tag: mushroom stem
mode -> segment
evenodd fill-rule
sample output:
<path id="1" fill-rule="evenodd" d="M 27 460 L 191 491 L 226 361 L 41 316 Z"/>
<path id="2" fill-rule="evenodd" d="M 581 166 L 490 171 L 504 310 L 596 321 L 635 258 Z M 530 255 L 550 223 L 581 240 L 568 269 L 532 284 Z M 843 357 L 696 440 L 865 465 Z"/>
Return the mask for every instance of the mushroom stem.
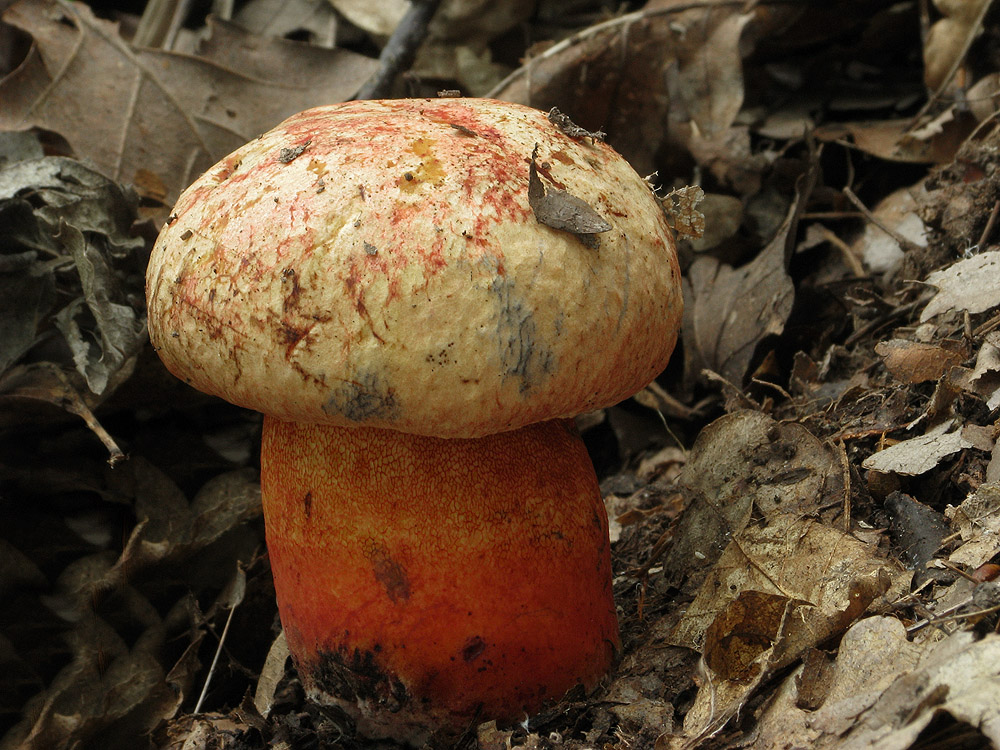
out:
<path id="1" fill-rule="evenodd" d="M 386 430 L 292 423 L 265 416 L 262 449 L 262 489 L 269 550 L 279 608 L 288 643 L 308 694 L 322 703 L 338 705 L 354 718 L 362 734 L 421 744 L 433 730 L 458 731 L 480 720 L 522 718 L 557 700 L 578 683 L 591 690 L 610 667 L 620 644 L 612 592 L 607 519 L 594 471 L 582 441 L 567 420 L 547 421 L 509 432 L 472 439 L 439 439 Z"/>

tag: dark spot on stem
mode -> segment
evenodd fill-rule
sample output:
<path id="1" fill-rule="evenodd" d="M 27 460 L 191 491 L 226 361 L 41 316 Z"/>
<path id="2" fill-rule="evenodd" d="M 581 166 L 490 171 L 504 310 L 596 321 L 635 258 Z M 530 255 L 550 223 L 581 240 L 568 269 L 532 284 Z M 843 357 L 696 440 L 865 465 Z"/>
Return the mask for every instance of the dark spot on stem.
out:
<path id="1" fill-rule="evenodd" d="M 462 650 L 462 657 L 465 662 L 470 663 L 479 657 L 486 650 L 486 642 L 479 636 L 475 636 L 467 640 Z"/>

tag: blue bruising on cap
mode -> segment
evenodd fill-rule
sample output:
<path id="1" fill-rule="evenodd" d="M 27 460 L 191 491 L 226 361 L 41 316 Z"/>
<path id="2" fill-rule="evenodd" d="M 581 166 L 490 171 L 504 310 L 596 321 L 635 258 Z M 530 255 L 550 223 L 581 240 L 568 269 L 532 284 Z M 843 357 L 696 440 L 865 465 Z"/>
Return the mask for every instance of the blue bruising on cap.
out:
<path id="1" fill-rule="evenodd" d="M 366 370 L 358 373 L 355 379 L 344 381 L 334 388 L 323 407 L 323 411 L 332 415 L 341 415 L 353 422 L 361 423 L 371 420 L 394 421 L 399 416 L 399 404 L 392 389 L 381 374 L 376 371 Z"/>
<path id="2" fill-rule="evenodd" d="M 516 284 L 505 276 L 497 275 L 491 283 L 491 291 L 495 297 L 497 305 L 496 333 L 503 379 L 513 378 L 519 381 L 519 392 L 525 397 L 536 385 L 553 371 L 556 361 L 551 350 L 539 342 L 532 309 L 515 290 Z"/>

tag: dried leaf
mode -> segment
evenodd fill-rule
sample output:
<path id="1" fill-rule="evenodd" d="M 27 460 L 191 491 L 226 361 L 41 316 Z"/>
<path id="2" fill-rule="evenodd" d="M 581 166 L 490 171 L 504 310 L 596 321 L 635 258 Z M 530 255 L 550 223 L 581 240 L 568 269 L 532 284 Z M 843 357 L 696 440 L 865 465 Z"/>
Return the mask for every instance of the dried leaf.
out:
<path id="1" fill-rule="evenodd" d="M 274 702 L 274 697 L 279 683 L 285 674 L 285 666 L 290 654 L 283 629 L 275 639 L 269 650 L 260 674 L 254 697 L 254 705 L 261 716 L 268 718 Z"/>
<path id="2" fill-rule="evenodd" d="M 311 44 L 327 47 L 333 46 L 338 18 L 331 4 L 327 2 L 314 2 L 310 0 L 252 0 L 238 7 L 233 19 L 239 26 L 254 35 L 263 38 L 281 38 L 293 32 L 309 32 Z"/>
<path id="3" fill-rule="evenodd" d="M 947 83 L 948 75 L 955 70 L 968 50 L 972 40 L 981 32 L 980 24 L 990 3 L 986 0 L 938 0 L 935 4 L 943 17 L 933 23 L 927 33 L 923 52 L 924 64 L 924 80 L 928 89 L 935 90 Z"/>
<path id="4" fill-rule="evenodd" d="M 83 296 L 73 301 L 57 314 L 54 320 L 70 347 L 77 370 L 84 376 L 91 391 L 100 396 L 118 372 L 124 368 L 129 360 L 137 355 L 146 337 L 146 323 L 132 307 L 115 301 L 119 296 L 116 280 L 111 266 L 94 246 L 87 242 L 82 232 L 76 227 L 62 223 L 58 237 L 73 258 L 81 283 Z"/>
<path id="5" fill-rule="evenodd" d="M 791 512 L 812 513 L 818 505 L 842 502 L 844 489 L 838 457 L 802 426 L 794 423 L 779 423 L 761 412 L 740 411 L 719 418 L 703 429 L 694 443 L 677 483 L 694 497 L 678 522 L 673 545 L 662 562 L 671 584 L 676 584 L 693 571 L 714 564 L 730 538 L 744 529 L 753 512 L 768 516 Z"/>
<path id="6" fill-rule="evenodd" d="M 951 524 L 952 529 L 960 535 L 962 543 L 949 557 L 949 561 L 957 565 L 963 565 L 972 571 L 994 558 L 1000 551 L 1000 485 L 993 483 L 983 483 L 957 507 L 948 506 L 945 513 Z"/>
<path id="7" fill-rule="evenodd" d="M 934 272 L 928 275 L 926 283 L 937 288 L 938 292 L 925 307 L 920 316 L 920 321 L 925 322 L 936 315 L 954 311 L 982 312 L 1000 305 L 1000 251 L 988 251 L 954 263 L 944 270 Z"/>
<path id="8" fill-rule="evenodd" d="M 685 283 L 684 351 L 690 372 L 707 368 L 736 383 L 742 383 L 758 343 L 768 336 L 781 333 L 792 309 L 795 291 L 793 283 L 786 270 L 784 241 L 790 236 L 787 224 L 781 233 L 751 262 L 736 269 L 710 256 L 699 256 L 690 267 Z"/>
<path id="9" fill-rule="evenodd" d="M 555 106 L 572 117 L 573 121 L 590 131 L 606 131 L 607 138 L 641 175 L 657 169 L 656 155 L 666 141 L 670 96 L 667 72 L 674 59 L 670 51 L 674 36 L 668 16 L 641 18 L 635 13 L 624 18 L 586 30 L 536 55 L 530 55 L 525 64 L 485 96 L 547 109 Z"/>
<path id="10" fill-rule="evenodd" d="M 786 268 L 792 254 L 800 213 L 813 187 L 817 172 L 813 164 L 800 179 L 795 198 L 775 234 L 754 260 L 736 269 L 708 255 L 697 256 L 684 280 L 685 310 L 682 333 L 685 344 L 685 368 L 688 379 L 708 368 L 734 384 L 742 384 L 757 346 L 767 336 L 781 333 L 792 310 L 795 288 Z"/>
<path id="11" fill-rule="evenodd" d="M 737 8 L 721 8 L 702 12 L 697 21 L 687 25 L 678 40 L 678 83 L 676 90 L 700 132 L 710 138 L 729 129 L 742 107 L 744 96 L 742 58 L 746 48 L 740 43 L 745 26 L 754 18 L 754 13 L 741 13 Z"/>
<path id="12" fill-rule="evenodd" d="M 916 185 L 900 189 L 890 194 L 878 203 L 871 212 L 879 223 L 867 222 L 863 233 L 852 245 L 853 253 L 862 258 L 868 269 L 877 274 L 897 272 L 903 260 L 904 252 L 894 236 L 887 233 L 881 226 L 887 227 L 916 246 L 927 247 L 926 226 L 917 213 L 917 197 L 926 198 L 927 191 L 921 181 Z"/>
<path id="13" fill-rule="evenodd" d="M 705 198 L 705 194 L 701 186 L 686 186 L 669 192 L 661 201 L 667 214 L 669 226 L 679 235 L 689 238 L 702 238 L 705 232 L 705 216 L 696 208 Z"/>
<path id="14" fill-rule="evenodd" d="M 870 456 L 862 462 L 863 468 L 885 473 L 894 473 L 910 476 L 922 474 L 932 469 L 945 459 L 961 450 L 973 447 L 973 443 L 965 438 L 959 429 L 948 432 L 951 427 L 950 423 L 942 423 L 921 436 L 902 441 Z"/>
<path id="15" fill-rule="evenodd" d="M 930 573 L 926 570 L 927 563 L 932 560 L 947 532 L 947 526 L 940 512 L 929 507 L 903 492 L 895 491 L 886 497 L 884 503 L 885 510 L 890 520 L 889 532 L 896 548 L 909 569 L 917 573 L 913 584 L 920 585 Z"/>
<path id="16" fill-rule="evenodd" d="M 735 534 L 667 642 L 701 650 L 708 660 L 708 648 L 713 650 L 712 662 L 722 669 L 701 687 L 683 725 L 687 737 L 701 737 L 716 731 L 738 712 L 753 690 L 766 677 L 847 628 L 889 584 L 890 564 L 868 546 L 849 535 L 797 514 L 772 517 L 764 527 L 753 525 Z"/>
<path id="17" fill-rule="evenodd" d="M 53 269 L 42 260 L 34 249 L 0 254 L 0 299 L 17 302 L 6 306 L 0 320 L 0 374 L 4 373 L 36 343 L 41 325 L 55 302 L 56 287 Z M 41 238 L 33 237 L 37 232 L 37 224 L 33 219 L 31 206 L 25 201 L 0 201 L 0 230 L 4 231 L 5 248 L 30 247 L 34 239 L 38 247 L 42 246 Z"/>
<path id="18" fill-rule="evenodd" d="M 749 683 L 759 676 L 765 665 L 762 661 L 779 637 L 781 628 L 792 602 L 787 596 L 765 593 L 753 590 L 744 590 L 718 613 L 704 633 L 703 652 L 707 666 L 721 679 L 741 683 Z"/>
<path id="19" fill-rule="evenodd" d="M 131 373 L 134 360 L 146 338 L 141 279 L 135 273 L 134 259 L 146 243 L 132 233 L 137 201 L 134 194 L 74 160 L 55 156 L 14 163 L 0 171 L 0 232 L 8 238 L 11 255 L 3 255 L 5 272 L 0 271 L 0 286 L 12 294 L 18 314 L 3 318 L 0 326 L 13 329 L 0 346 L 0 375 L 47 335 L 47 319 L 60 331 L 72 355 L 72 361 L 55 363 L 77 369 L 94 395 L 108 394 Z M 71 301 L 53 315 L 54 295 Z M 85 414 L 75 407 L 73 413 Z"/>
<path id="20" fill-rule="evenodd" d="M 333 7 L 352 23 L 356 26 L 370 33 L 382 36 L 387 36 L 391 34 L 409 8 L 408 0 L 384 0 L 378 3 L 373 3 L 369 0 L 328 0 Z"/>
<path id="21" fill-rule="evenodd" d="M 529 179 L 528 200 L 537 221 L 547 226 L 576 235 L 584 245 L 593 249 L 599 248 L 598 233 L 609 231 L 613 227 L 607 221 L 584 201 L 564 190 L 545 188 L 539 175 L 535 159 L 537 152 L 537 145 L 532 154 L 529 169 Z"/>
<path id="22" fill-rule="evenodd" d="M 876 345 L 875 350 L 882 358 L 886 368 L 896 380 L 911 384 L 937 380 L 943 376 L 950 368 L 961 364 L 966 356 L 963 346 L 957 342 L 941 342 L 941 344 L 930 344 L 899 339 L 893 339 Z"/>
<path id="23" fill-rule="evenodd" d="M 50 362 L 42 362 L 35 364 L 17 366 L 0 376 L 0 409 L 15 412 L 14 423 L 17 424 L 16 412 L 23 411 L 23 400 L 27 399 L 49 403 L 82 418 L 89 428 L 101 441 L 109 452 L 109 463 L 113 466 L 124 458 L 124 454 L 113 438 L 98 421 L 91 409 L 96 405 L 97 398 L 85 389 L 81 380 L 78 388 L 58 366 Z M 130 374 L 129 370 L 120 374 L 123 379 Z"/>
<path id="24" fill-rule="evenodd" d="M 35 42 L 24 62 L 0 83 L 0 97 L 6 104 L 0 112 L 0 129 L 44 128 L 62 134 L 78 157 L 92 161 L 101 173 L 115 180 L 146 186 L 146 194 L 169 205 L 192 179 L 220 158 L 293 113 L 320 103 L 338 102 L 350 97 L 377 66 L 377 62 L 345 50 L 322 50 L 299 44 L 305 55 L 298 61 L 273 52 L 293 42 L 252 43 L 249 35 L 239 35 L 234 27 L 216 23 L 215 31 L 224 37 L 219 44 L 207 43 L 207 48 L 220 58 L 241 66 L 233 70 L 210 60 L 153 49 L 133 49 L 118 36 L 117 25 L 95 17 L 87 6 L 48 0 L 22 0 L 6 10 L 3 20 L 31 35 Z"/>
<path id="25" fill-rule="evenodd" d="M 995 746 L 1000 746 L 1000 705 L 996 700 L 1000 685 L 996 666 L 1000 661 L 1000 636 L 991 633 L 981 639 L 973 632 L 959 631 L 944 639 L 910 643 L 902 624 L 896 618 L 872 618 L 858 623 L 843 639 L 837 661 L 835 682 L 825 704 L 810 716 L 809 724 L 822 732 L 838 736 L 850 731 L 850 748 L 878 747 L 884 750 L 904 750 L 913 746 L 924 729 L 937 717 L 945 714 L 978 730 Z"/>

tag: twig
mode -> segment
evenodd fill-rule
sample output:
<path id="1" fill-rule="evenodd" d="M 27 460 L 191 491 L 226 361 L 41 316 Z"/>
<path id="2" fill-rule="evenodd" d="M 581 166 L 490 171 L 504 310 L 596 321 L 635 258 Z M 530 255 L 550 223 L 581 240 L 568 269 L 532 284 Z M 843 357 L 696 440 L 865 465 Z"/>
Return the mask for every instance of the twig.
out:
<path id="1" fill-rule="evenodd" d="M 878 218 L 871 211 L 849 187 L 845 186 L 842 190 L 843 194 L 862 212 L 869 221 L 897 242 L 906 251 L 916 251 L 920 249 L 917 245 L 886 225 Z"/>
<path id="2" fill-rule="evenodd" d="M 193 714 L 199 713 L 215 671 L 219 657 L 221 652 L 237 605 L 234 604 L 230 609 L 223 631 L 221 635 L 207 676 L 197 702 L 193 710 Z"/>
<path id="3" fill-rule="evenodd" d="M 113 468 L 127 457 L 117 444 L 114 439 L 100 423 L 81 395 L 71 383 L 66 375 L 57 367 L 51 367 L 50 372 L 54 373 L 63 389 L 60 394 L 63 398 L 60 404 L 67 412 L 74 414 L 83 419 L 87 426 L 100 440 L 109 452 L 108 463 Z"/>
<path id="4" fill-rule="evenodd" d="M 426 35 L 428 25 L 442 0 L 415 0 L 396 28 L 379 56 L 380 67 L 353 97 L 359 100 L 383 98 L 390 94 L 392 85 L 400 72 L 411 65 L 415 57 L 418 46 Z"/>
<path id="5" fill-rule="evenodd" d="M 919 122 L 943 95 L 961 66 L 984 21 L 986 14 L 994 3 L 988 2 L 983 2 L 975 21 L 969 28 L 960 54 L 956 56 L 948 72 L 920 110 L 912 119 L 908 131 L 912 131 L 916 129 Z"/>
<path id="6" fill-rule="evenodd" d="M 917 300 L 896 308 L 879 317 L 873 319 L 850 334 L 842 345 L 846 347 L 851 346 L 865 336 L 890 323 L 897 318 L 907 315 L 923 304 L 923 300 Z"/>
<path id="7" fill-rule="evenodd" d="M 982 250 L 993 230 L 1000 212 L 1000 200 L 997 200 L 994 205 L 985 227 L 978 241 L 977 246 Z"/>
<path id="8" fill-rule="evenodd" d="M 842 255 L 844 260 L 849 267 L 853 275 L 860 278 L 864 278 L 868 275 L 862 263 L 852 250 L 840 237 L 824 226 L 819 226 L 824 239 L 838 249 Z"/>

